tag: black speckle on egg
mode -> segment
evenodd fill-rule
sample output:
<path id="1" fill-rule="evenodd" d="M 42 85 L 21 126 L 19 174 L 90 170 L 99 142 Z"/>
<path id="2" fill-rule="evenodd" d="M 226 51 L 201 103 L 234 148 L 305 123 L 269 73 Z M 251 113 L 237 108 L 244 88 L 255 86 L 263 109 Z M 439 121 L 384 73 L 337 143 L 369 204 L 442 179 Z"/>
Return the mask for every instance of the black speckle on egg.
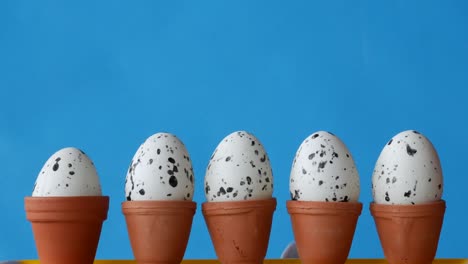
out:
<path id="1" fill-rule="evenodd" d="M 220 187 L 219 192 L 218 190 L 217 196 L 224 195 L 226 194 L 226 189 L 225 191 L 224 187 Z"/>
<path id="2" fill-rule="evenodd" d="M 235 198 L 238 194 L 238 191 L 237 191 L 233 193 L 233 197 Z"/>
<path id="3" fill-rule="evenodd" d="M 73 171 L 69 171 L 69 175 L 74 175 L 76 173 Z"/>
<path id="4" fill-rule="evenodd" d="M 312 138 L 313 139 L 317 138 L 319 135 L 318 133 L 317 133 L 313 135 Z"/>
<path id="5" fill-rule="evenodd" d="M 391 145 L 391 144 L 393 141 L 393 139 L 391 139 L 387 144 L 387 145 Z"/>
<path id="6" fill-rule="evenodd" d="M 251 146 L 254 146 L 255 145 L 255 141 L 251 141 Z"/>
<path id="7" fill-rule="evenodd" d="M 442 185 L 440 183 L 438 186 L 439 191 L 441 189 Z"/>
<path id="8" fill-rule="evenodd" d="M 406 147 L 407 153 L 409 156 L 415 156 L 413 155 L 417 153 L 417 150 L 416 149 L 412 149 L 408 143 Z"/>
<path id="9" fill-rule="evenodd" d="M 325 168 L 325 165 L 328 163 L 325 161 L 321 162 L 320 162 L 318 166 L 318 171 L 321 171 L 319 170 Z"/>
<path id="10" fill-rule="evenodd" d="M 392 183 L 395 183 L 397 180 L 398 179 L 394 176 L 392 179 Z"/>
<path id="11" fill-rule="evenodd" d="M 53 166 L 53 171 L 57 171 L 59 168 L 59 164 L 57 163 L 56 162 Z"/>
<path id="12" fill-rule="evenodd" d="M 72 166 L 71 162 L 70 164 L 69 162 L 68 167 L 71 168 Z"/>
<path id="13" fill-rule="evenodd" d="M 432 179 L 430 178 L 429 177 L 428 182 L 431 182 Z"/>
<path id="14" fill-rule="evenodd" d="M 303 174 L 307 174 L 307 171 L 303 168 L 302 167 L 302 172 Z"/>
<path id="15" fill-rule="evenodd" d="M 178 167 L 174 165 L 173 168 L 173 172 L 176 173 L 178 172 Z"/>
<path id="16" fill-rule="evenodd" d="M 250 162 L 250 165 L 253 167 L 251 168 L 255 168 L 256 167 L 252 159 Z"/>
<path id="17" fill-rule="evenodd" d="M 416 134 L 420 134 L 420 132 L 413 130 L 412 132 Z"/>
<path id="18" fill-rule="evenodd" d="M 240 185 L 242 186 L 245 185 L 245 181 L 240 181 Z"/>
<path id="19" fill-rule="evenodd" d="M 264 180 L 268 183 L 270 182 L 270 179 L 268 177 Z"/>
<path id="20" fill-rule="evenodd" d="M 388 202 L 390 202 L 390 198 L 388 192 L 386 192 L 385 195 L 385 200 Z"/>
<path id="21" fill-rule="evenodd" d="M 158 156 L 161 152 L 161 151 L 158 147 L 157 152 Z"/>
<path id="22" fill-rule="evenodd" d="M 405 198 L 406 197 L 410 197 L 411 193 L 411 190 L 408 190 L 408 191 L 404 193 Z"/>
<path id="23" fill-rule="evenodd" d="M 170 197 L 172 196 L 172 193 L 170 193 L 165 196 Z"/>
<path id="24" fill-rule="evenodd" d="M 140 189 L 139 192 L 140 195 L 144 195 L 145 194 L 145 190 L 144 189 Z"/>
<path id="25" fill-rule="evenodd" d="M 389 184 L 390 182 L 390 178 L 387 177 L 386 179 L 386 183 Z"/>
<path id="26" fill-rule="evenodd" d="M 247 176 L 246 178 L 248 186 L 249 185 L 250 185 L 252 181 L 251 177 Z"/>
<path id="27" fill-rule="evenodd" d="M 169 179 L 169 184 L 174 188 L 177 186 L 178 182 L 176 177 L 175 176 L 171 176 Z"/>
<path id="28" fill-rule="evenodd" d="M 232 159 L 231 158 L 229 155 L 228 157 L 226 157 L 225 161 L 228 162 Z"/>
<path id="29" fill-rule="evenodd" d="M 300 194 L 299 190 L 294 190 L 294 194 L 293 196 L 291 192 L 291 196 L 292 200 L 296 200 L 300 199 Z"/>
<path id="30" fill-rule="evenodd" d="M 309 160 L 311 160 L 315 157 L 315 153 L 312 153 L 308 156 Z"/>
<path id="31" fill-rule="evenodd" d="M 69 184 L 67 182 L 66 187 L 69 187 Z"/>
<path id="32" fill-rule="evenodd" d="M 319 187 L 320 186 L 324 183 L 321 179 L 319 182 L 318 182 Z"/>
<path id="33" fill-rule="evenodd" d="M 205 192 L 207 195 L 210 190 L 210 186 L 208 185 L 207 185 L 205 187 Z"/>
<path id="34" fill-rule="evenodd" d="M 175 163 L 175 160 L 171 157 L 170 158 L 169 156 L 168 161 L 173 164 Z"/>
<path id="35" fill-rule="evenodd" d="M 225 190 L 229 193 L 231 193 L 233 190 L 233 188 L 231 187 L 229 187 Z"/>

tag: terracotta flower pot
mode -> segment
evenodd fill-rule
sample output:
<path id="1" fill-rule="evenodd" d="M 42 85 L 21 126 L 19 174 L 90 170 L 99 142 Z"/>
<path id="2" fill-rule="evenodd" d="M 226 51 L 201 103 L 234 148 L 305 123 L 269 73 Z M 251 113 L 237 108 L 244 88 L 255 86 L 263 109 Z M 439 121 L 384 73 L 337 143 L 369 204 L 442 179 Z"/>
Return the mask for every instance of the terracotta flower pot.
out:
<path id="1" fill-rule="evenodd" d="M 370 210 L 374 218 L 382 247 L 386 258 L 390 264 L 399 264 L 403 263 L 414 264 L 431 264 L 435 257 L 436 253 L 445 210 L 445 201 L 441 200 L 436 202 L 418 205 L 387 205 L 371 203 Z"/>
<path id="2" fill-rule="evenodd" d="M 304 201 L 287 201 L 287 208 L 291 218 L 294 235 L 300 259 L 303 264 L 344 264 L 347 259 L 352 242 L 358 218 L 362 210 L 362 203 L 356 202 L 326 202 Z"/>
<path id="3" fill-rule="evenodd" d="M 122 203 L 122 210 L 126 220 L 128 232 L 134 256 L 138 264 L 144 264 L 157 263 L 166 264 L 178 264 L 182 261 L 187 245 L 192 226 L 192 222 L 196 209 L 196 203 L 192 201 L 128 201 Z"/>
<path id="4" fill-rule="evenodd" d="M 35 241 L 40 261 L 43 264 L 55 264 L 59 263 L 78 264 L 93 264 L 100 236 L 102 224 L 107 217 L 109 202 L 109 196 L 81 196 L 79 197 L 25 197 L 25 203 L 26 217 L 31 222 Z"/>
<path id="5" fill-rule="evenodd" d="M 271 199 L 225 202 L 206 202 L 202 204 L 202 210 L 217 256 L 222 264 L 259 264 L 263 263 L 267 250 L 271 229 L 273 213 L 276 208 L 276 198 Z"/>

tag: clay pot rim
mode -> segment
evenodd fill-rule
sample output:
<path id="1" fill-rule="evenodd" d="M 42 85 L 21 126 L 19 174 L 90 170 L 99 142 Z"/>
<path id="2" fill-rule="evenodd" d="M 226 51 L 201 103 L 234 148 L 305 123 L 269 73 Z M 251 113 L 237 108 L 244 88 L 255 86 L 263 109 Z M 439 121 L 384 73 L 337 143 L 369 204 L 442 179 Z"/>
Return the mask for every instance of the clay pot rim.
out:
<path id="1" fill-rule="evenodd" d="M 250 210 L 258 208 L 266 208 L 274 210 L 276 209 L 276 205 L 277 203 L 276 198 L 272 197 L 273 198 L 251 200 L 233 201 L 211 202 L 206 202 L 202 203 L 202 210 L 203 214 L 207 215 L 228 214 L 243 213 Z"/>
<path id="2" fill-rule="evenodd" d="M 162 215 L 181 214 L 194 215 L 196 210 L 197 206 L 196 202 L 189 200 L 171 200 L 167 201 L 149 200 L 144 200 L 142 201 L 126 201 L 121 203 L 122 213 L 125 215 L 156 215 L 154 214 Z"/>
<path id="3" fill-rule="evenodd" d="M 334 202 L 312 201 L 305 201 L 289 200 L 285 203 L 289 214 L 318 214 L 355 214 L 360 215 L 362 211 L 363 205 L 361 202 Z"/>
<path id="4" fill-rule="evenodd" d="M 24 202 L 26 211 L 44 211 L 44 209 L 36 209 L 37 206 L 50 208 L 54 210 L 68 210 L 73 211 L 109 208 L 109 204 L 110 196 L 55 196 L 51 197 L 35 196 L 29 196 L 24 198 Z M 74 206 L 70 206 L 71 203 Z"/>
<path id="5" fill-rule="evenodd" d="M 425 216 L 441 214 L 445 214 L 446 204 L 445 200 L 441 199 L 442 200 L 421 204 L 414 204 L 416 205 L 408 204 L 400 205 L 382 204 L 378 204 L 374 202 L 370 203 L 370 210 L 372 215 L 378 217 L 390 216 L 411 217 Z"/>
<path id="6" fill-rule="evenodd" d="M 25 197 L 24 202 L 24 206 L 26 213 L 26 218 L 30 221 L 102 221 L 108 218 L 107 217 L 109 206 L 109 196 L 74 196 L 70 197 Z"/>

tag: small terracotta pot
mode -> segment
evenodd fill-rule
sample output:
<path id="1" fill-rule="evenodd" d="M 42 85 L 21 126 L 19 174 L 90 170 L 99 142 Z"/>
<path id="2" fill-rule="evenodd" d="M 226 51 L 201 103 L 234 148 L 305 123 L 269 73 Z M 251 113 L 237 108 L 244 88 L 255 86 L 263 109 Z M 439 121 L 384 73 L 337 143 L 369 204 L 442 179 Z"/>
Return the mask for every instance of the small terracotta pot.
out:
<path id="1" fill-rule="evenodd" d="M 272 222 L 273 213 L 276 208 L 276 198 L 271 198 L 262 200 L 253 200 L 226 202 L 206 202 L 202 204 L 202 210 L 217 256 L 222 264 L 262 264 L 266 254 L 268 246 Z"/>
<path id="2" fill-rule="evenodd" d="M 287 201 L 287 208 L 291 218 L 294 235 L 300 259 L 303 264 L 314 264 L 318 263 L 325 264 L 345 264 L 350 250 L 358 218 L 362 210 L 362 203 L 356 202 L 326 202 L 304 201 Z"/>
<path id="3" fill-rule="evenodd" d="M 414 205 L 387 205 L 371 203 L 370 210 L 374 218 L 382 247 L 386 258 L 390 264 L 399 264 L 403 263 L 414 264 L 431 264 L 435 257 L 436 253 L 445 210 L 445 201 L 441 200 L 436 202 L 426 204 Z"/>
<path id="4" fill-rule="evenodd" d="M 192 201 L 128 201 L 122 203 L 122 210 L 126 220 L 128 232 L 134 256 L 138 264 L 162 263 L 163 264 L 178 264 L 182 261 L 187 245 L 192 226 L 192 222 L 196 209 L 196 203 Z"/>
<path id="5" fill-rule="evenodd" d="M 40 262 L 43 264 L 54 264 L 58 263 L 77 264 L 93 264 L 101 232 L 102 223 L 106 219 L 109 205 L 109 196 L 81 196 L 79 197 L 25 197 L 25 203 L 26 217 L 31 222 Z"/>

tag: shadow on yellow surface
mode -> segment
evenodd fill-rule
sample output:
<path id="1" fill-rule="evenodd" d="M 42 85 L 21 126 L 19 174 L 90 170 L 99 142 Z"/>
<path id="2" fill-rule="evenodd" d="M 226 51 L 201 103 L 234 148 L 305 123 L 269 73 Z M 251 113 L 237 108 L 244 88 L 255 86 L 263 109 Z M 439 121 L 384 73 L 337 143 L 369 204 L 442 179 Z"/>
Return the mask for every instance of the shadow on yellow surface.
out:
<path id="1" fill-rule="evenodd" d="M 349 259 L 345 264 L 387 264 L 387 262 L 383 259 Z M 263 264 L 300 264 L 301 262 L 297 259 L 266 259 Z M 432 264 L 468 264 L 468 259 L 436 259 Z M 132 260 L 97 260 L 93 263 L 98 264 L 136 264 L 136 261 Z M 180 264 L 219 264 L 218 260 L 185 260 Z M 40 264 L 39 260 L 23 260 L 25 261 L 13 262 L 11 263 L 26 264 Z"/>

